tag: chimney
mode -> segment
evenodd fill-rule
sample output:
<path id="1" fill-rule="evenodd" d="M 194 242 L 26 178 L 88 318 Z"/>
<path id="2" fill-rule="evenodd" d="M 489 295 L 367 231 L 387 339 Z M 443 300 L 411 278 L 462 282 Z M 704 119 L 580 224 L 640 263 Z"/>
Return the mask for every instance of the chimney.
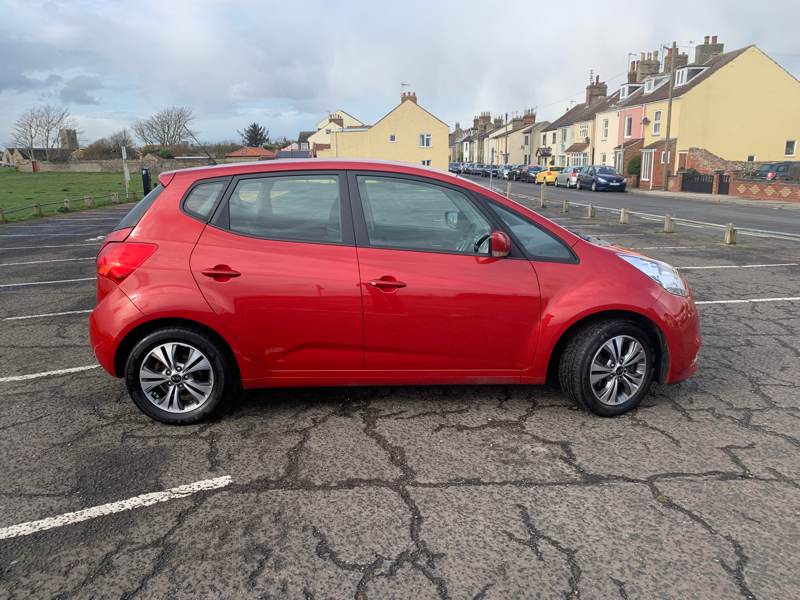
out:
<path id="1" fill-rule="evenodd" d="M 504 121 L 503 117 L 499 116 L 496 116 L 494 120 L 494 127 L 495 129 L 503 126 L 504 125 Z"/>
<path id="2" fill-rule="evenodd" d="M 607 96 L 607 86 L 605 82 L 600 82 L 598 75 L 594 81 L 589 84 L 586 88 L 586 103 L 590 103 L 599 98 L 603 98 Z"/>
<path id="3" fill-rule="evenodd" d="M 330 118 L 331 123 L 336 123 L 339 127 L 343 127 L 343 118 L 340 116 L 335 116 L 331 115 Z"/>
<path id="4" fill-rule="evenodd" d="M 636 82 L 640 83 L 650 76 L 658 74 L 660 66 L 657 52 L 653 53 L 646 53 L 642 52 L 641 55 L 640 60 L 637 66 L 636 77 Z"/>
<path id="5" fill-rule="evenodd" d="M 627 75 L 627 83 L 636 83 L 636 75 L 637 61 L 631 61 Z"/>
<path id="6" fill-rule="evenodd" d="M 407 101 L 411 101 L 416 104 L 417 102 L 417 97 L 415 92 L 402 92 L 401 95 L 401 103 Z"/>
<path id="7" fill-rule="evenodd" d="M 522 119 L 523 123 L 523 126 L 531 125 L 535 123 L 536 115 L 533 109 L 525 109 Z"/>
<path id="8" fill-rule="evenodd" d="M 718 42 L 718 35 L 712 36 L 704 36 L 704 43 L 695 47 L 695 64 L 705 64 L 713 57 L 723 53 L 724 49 L 724 44 Z"/>

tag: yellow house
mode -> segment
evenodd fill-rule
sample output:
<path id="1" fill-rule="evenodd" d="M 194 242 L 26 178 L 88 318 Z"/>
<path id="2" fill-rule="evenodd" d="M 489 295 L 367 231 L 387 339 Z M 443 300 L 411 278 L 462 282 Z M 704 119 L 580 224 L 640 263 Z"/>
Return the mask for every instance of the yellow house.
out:
<path id="1" fill-rule="evenodd" d="M 359 120 L 342 110 L 337 110 L 324 119 L 317 123 L 316 130 L 308 139 L 309 145 L 312 152 L 321 145 L 325 146 L 329 146 L 332 132 L 347 128 L 363 126 L 364 124 Z"/>
<path id="2" fill-rule="evenodd" d="M 330 148 L 318 150 L 316 154 L 317 158 L 346 157 L 389 160 L 426 165 L 443 170 L 448 169 L 449 141 L 449 128 L 447 124 L 418 105 L 415 92 L 402 93 L 400 104 L 372 126 L 363 125 L 332 130 L 330 134 Z"/>
<path id="3" fill-rule="evenodd" d="M 592 137 L 593 142 L 592 147 L 593 158 L 591 159 L 594 164 L 611 165 L 615 165 L 615 149 L 618 144 L 619 112 L 615 106 L 610 109 L 603 111 L 597 113 L 594 120 L 593 129 L 594 134 Z"/>

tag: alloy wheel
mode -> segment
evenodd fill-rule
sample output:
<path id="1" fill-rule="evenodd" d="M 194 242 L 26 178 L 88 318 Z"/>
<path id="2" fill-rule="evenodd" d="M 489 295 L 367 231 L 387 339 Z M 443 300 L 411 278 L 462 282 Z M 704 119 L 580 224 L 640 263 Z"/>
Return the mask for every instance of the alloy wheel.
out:
<path id="1" fill-rule="evenodd" d="M 209 398 L 214 388 L 214 373 L 211 363 L 205 355 L 193 346 L 182 342 L 170 342 L 158 345 L 147 354 L 142 362 L 139 372 L 139 380 L 142 391 L 152 404 L 162 410 L 173 413 L 183 413 L 195 410 L 204 404 Z"/>
<path id="2" fill-rule="evenodd" d="M 647 370 L 647 355 L 642 344 L 632 336 L 620 335 L 609 339 L 597 350 L 590 364 L 590 371 L 589 375 L 592 392 L 599 402 L 608 406 L 617 406 L 627 401 L 637 393 L 644 381 Z"/>

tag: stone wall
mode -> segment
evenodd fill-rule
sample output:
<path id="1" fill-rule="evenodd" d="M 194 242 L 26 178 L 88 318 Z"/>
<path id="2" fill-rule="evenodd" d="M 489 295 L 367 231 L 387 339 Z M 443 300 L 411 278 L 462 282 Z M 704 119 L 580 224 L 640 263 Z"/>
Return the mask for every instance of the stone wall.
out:
<path id="1" fill-rule="evenodd" d="M 733 179 L 730 183 L 729 195 L 744 198 L 782 202 L 800 202 L 800 183 L 772 182 L 760 181 L 748 179 Z"/>
<path id="2" fill-rule="evenodd" d="M 122 159 L 108 159 L 106 160 L 73 160 L 62 162 L 37 161 L 37 171 L 42 172 L 123 172 Z M 139 173 L 142 167 L 148 167 L 152 173 L 160 173 L 166 171 L 209 165 L 207 158 L 189 159 L 163 159 L 149 155 L 141 159 L 128 160 L 128 166 L 132 177 Z M 22 172 L 32 172 L 32 167 L 30 161 L 18 165 L 18 170 Z M 238 159 L 216 159 L 217 164 L 242 162 Z"/>
<path id="3" fill-rule="evenodd" d="M 742 161 L 732 161 L 724 159 L 702 148 L 692 147 L 686 152 L 685 165 L 685 170 L 693 169 L 702 174 L 712 174 L 721 171 L 727 174 L 742 172 L 746 170 L 753 170 L 762 163 Z"/>

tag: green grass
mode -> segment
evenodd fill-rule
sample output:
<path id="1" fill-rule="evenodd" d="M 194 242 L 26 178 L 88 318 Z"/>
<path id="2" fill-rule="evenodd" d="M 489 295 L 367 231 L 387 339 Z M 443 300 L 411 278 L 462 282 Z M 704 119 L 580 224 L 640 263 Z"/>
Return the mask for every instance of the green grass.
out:
<path id="1" fill-rule="evenodd" d="M 7 169 L 0 169 L 0 206 L 5 212 L 6 220 L 15 221 L 36 217 L 33 209 L 14 211 L 21 208 L 39 203 L 43 205 L 49 203 L 58 202 L 58 205 L 42 206 L 43 214 L 54 214 L 63 211 L 62 203 L 65 198 L 71 199 L 71 211 L 84 209 L 84 196 L 94 196 L 98 205 L 111 204 L 110 193 L 120 192 L 120 199 L 124 200 L 124 183 L 122 173 L 86 173 L 64 172 L 25 173 Z M 131 177 L 130 190 L 141 198 L 142 192 L 141 176 L 134 172 Z"/>

